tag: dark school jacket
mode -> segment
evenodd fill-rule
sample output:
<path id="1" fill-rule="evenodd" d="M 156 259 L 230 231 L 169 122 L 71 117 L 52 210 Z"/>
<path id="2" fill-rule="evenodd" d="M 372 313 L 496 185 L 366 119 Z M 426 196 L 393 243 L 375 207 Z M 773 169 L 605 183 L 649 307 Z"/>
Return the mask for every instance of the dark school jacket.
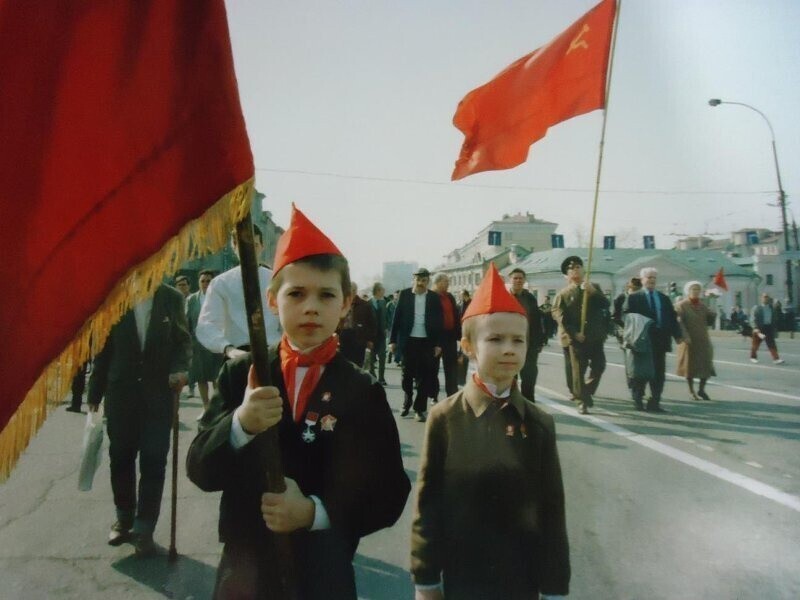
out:
<path id="1" fill-rule="evenodd" d="M 319 497 L 327 511 L 332 526 L 325 535 L 334 537 L 345 551 L 335 556 L 310 557 L 309 550 L 320 536 L 319 532 L 297 531 L 289 535 L 295 555 L 297 580 L 301 582 L 313 572 L 315 580 L 346 571 L 352 573 L 351 562 L 361 537 L 394 524 L 401 514 L 410 490 L 410 483 L 403 467 L 397 428 L 382 387 L 338 353 L 327 366 L 309 400 L 307 413 L 298 425 L 292 419 L 276 351 L 270 350 L 273 385 L 278 387 L 284 400 L 283 418 L 279 424 L 279 443 L 285 476 L 294 479 L 303 493 Z M 186 457 L 189 479 L 205 491 L 221 491 L 219 537 L 223 543 L 256 548 L 270 548 L 268 542 L 273 534 L 266 527 L 260 510 L 263 470 L 259 460 L 257 439 L 237 451 L 229 444 L 233 413 L 242 401 L 251 359 L 249 355 L 227 362 L 220 371 L 219 388 Z M 308 410 L 320 415 L 311 429 L 315 435 L 313 443 L 304 442 L 302 435 Z"/>
<path id="2" fill-rule="evenodd" d="M 537 598 L 537 593 L 568 594 L 570 570 L 563 487 L 553 418 L 526 399 L 515 388 L 504 407 L 497 409 L 492 406 L 477 416 L 474 407 L 489 398 L 470 380 L 465 388 L 434 407 L 429 416 L 418 478 L 418 493 L 412 530 L 411 569 L 415 584 L 433 584 L 443 577 L 445 598 L 452 600 L 467 598 Z"/>

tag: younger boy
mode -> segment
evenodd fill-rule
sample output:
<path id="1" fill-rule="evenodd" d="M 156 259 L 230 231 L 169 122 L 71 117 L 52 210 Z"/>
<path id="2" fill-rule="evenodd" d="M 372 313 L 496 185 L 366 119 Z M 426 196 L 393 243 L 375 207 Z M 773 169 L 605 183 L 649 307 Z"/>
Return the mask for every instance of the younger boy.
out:
<path id="1" fill-rule="evenodd" d="M 431 409 L 418 478 L 418 494 L 412 532 L 411 565 L 417 599 L 535 599 L 540 594 L 567 595 L 570 573 L 563 490 L 553 419 L 525 398 L 517 388 L 515 379 L 526 358 L 528 325 L 525 310 L 508 292 L 492 264 L 462 320 L 462 349 L 475 363 L 478 371 L 462 390 Z"/>
<path id="2" fill-rule="evenodd" d="M 330 240 L 294 208 L 290 227 L 279 241 L 268 296 L 268 307 L 279 316 L 284 333 L 279 345 L 270 351 L 273 386 L 258 387 L 249 353 L 225 364 L 219 375 L 219 389 L 189 451 L 187 466 L 190 479 L 204 491 L 221 491 L 219 534 L 224 546 L 214 594 L 215 598 L 273 598 L 278 577 L 273 534 L 289 534 L 298 598 L 357 598 L 352 560 L 361 536 L 392 525 L 402 512 L 411 486 L 402 465 L 397 429 L 382 386 L 345 359 L 337 350 L 338 340 L 333 332 L 351 304 L 348 262 Z M 282 494 L 262 493 L 263 469 L 254 437 L 276 425 L 279 432 L 279 443 L 287 490 Z"/>

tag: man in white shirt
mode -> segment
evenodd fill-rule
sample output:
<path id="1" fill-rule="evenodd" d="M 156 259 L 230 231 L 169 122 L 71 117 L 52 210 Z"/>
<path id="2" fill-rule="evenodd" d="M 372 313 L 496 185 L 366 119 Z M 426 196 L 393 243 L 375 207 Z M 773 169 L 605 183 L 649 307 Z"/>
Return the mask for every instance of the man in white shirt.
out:
<path id="1" fill-rule="evenodd" d="M 244 354 L 249 348 L 250 343 L 241 273 L 241 267 L 237 266 L 214 278 L 210 284 L 197 322 L 196 335 L 199 342 L 212 353 L 223 354 L 225 359 L 235 358 Z M 280 327 L 277 317 L 268 310 L 264 310 L 266 337 L 269 344 L 277 344 L 280 340 Z M 259 278 L 262 306 L 265 301 L 267 289 L 272 276 L 272 270 L 259 265 Z M 260 229 L 254 225 L 254 240 L 257 258 L 263 253 L 263 239 Z M 237 241 L 235 235 L 232 240 L 234 252 L 238 255 Z"/>

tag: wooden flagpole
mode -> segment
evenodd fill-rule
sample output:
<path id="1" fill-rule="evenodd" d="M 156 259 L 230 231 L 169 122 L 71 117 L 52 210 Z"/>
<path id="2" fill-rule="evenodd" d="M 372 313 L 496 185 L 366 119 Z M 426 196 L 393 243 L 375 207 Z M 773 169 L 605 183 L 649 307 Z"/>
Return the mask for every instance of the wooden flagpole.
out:
<path id="1" fill-rule="evenodd" d="M 589 247 L 585 278 L 585 286 L 582 305 L 580 332 L 584 334 L 586 322 L 588 305 L 588 287 L 590 283 L 590 278 L 592 265 L 597 212 L 598 206 L 599 191 L 602 169 L 607 118 L 610 101 L 611 82 L 619 17 L 621 10 L 621 0 L 617 0 L 613 26 L 609 64 L 606 83 L 605 98 L 605 106 L 603 113 L 601 136 L 599 144 L 599 153 L 595 187 Z"/>
<path id="2" fill-rule="evenodd" d="M 246 217 L 236 225 L 236 231 L 251 349 L 252 361 L 259 386 L 268 386 L 272 384 L 271 379 L 263 306 L 266 299 L 262 297 L 254 239 L 252 219 L 248 210 Z M 277 425 L 258 435 L 251 443 L 255 445 L 264 468 L 262 486 L 266 492 L 281 493 L 286 490 L 278 440 L 278 430 Z M 274 583 L 279 590 L 275 597 L 290 600 L 297 598 L 291 547 L 288 535 L 274 534 L 271 537 L 274 542 L 277 560 L 273 574 L 278 579 Z"/>

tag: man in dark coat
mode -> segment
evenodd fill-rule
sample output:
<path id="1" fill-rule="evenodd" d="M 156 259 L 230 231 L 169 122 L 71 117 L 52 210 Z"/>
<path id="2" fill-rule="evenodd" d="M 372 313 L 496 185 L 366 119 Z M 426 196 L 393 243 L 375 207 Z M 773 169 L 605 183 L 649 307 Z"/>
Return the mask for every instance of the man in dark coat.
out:
<path id="1" fill-rule="evenodd" d="M 535 387 L 538 374 L 538 357 L 546 340 L 544 332 L 542 315 L 535 296 L 524 287 L 526 282 L 526 273 L 520 268 L 515 268 L 509 273 L 510 284 L 510 292 L 523 307 L 527 313 L 529 330 L 527 351 L 525 363 L 520 373 L 521 385 L 521 393 L 531 401 L 535 402 Z"/>
<path id="2" fill-rule="evenodd" d="M 761 298 L 761 303 L 753 307 L 752 314 L 752 322 L 753 326 L 750 358 L 751 362 L 758 363 L 757 352 L 762 341 L 764 340 L 775 364 L 781 364 L 785 361 L 779 357 L 775 341 L 777 333 L 777 326 L 779 322 L 779 312 L 776 310 L 771 297 L 766 293 L 762 293 Z"/>
<path id="3" fill-rule="evenodd" d="M 656 290 L 657 270 L 651 266 L 640 270 L 640 278 L 644 287 L 641 291 L 630 294 L 624 304 L 622 313 L 635 313 L 643 315 L 655 321 L 649 332 L 653 351 L 654 378 L 649 382 L 651 395 L 647 403 L 646 410 L 660 413 L 665 412 L 660 405 L 665 379 L 665 354 L 673 349 L 671 344 L 673 337 L 678 344 L 682 341 L 680 328 L 672 302 L 668 296 Z M 637 379 L 632 381 L 631 389 L 634 402 L 637 406 L 641 405 L 646 383 L 642 380 Z"/>
<path id="4" fill-rule="evenodd" d="M 109 535 L 109 544 L 117 546 L 127 541 L 134 541 L 137 556 L 146 556 L 154 553 L 153 533 L 160 511 L 173 412 L 172 395 L 179 392 L 186 383 L 191 353 L 191 342 L 184 311 L 184 299 L 178 291 L 166 285 L 160 285 L 152 298 L 145 299 L 128 311 L 112 329 L 102 351 L 97 355 L 90 380 L 87 402 L 91 411 L 96 409 L 104 396 L 109 446 L 111 481 L 117 517 Z M 136 461 L 138 453 L 140 474 L 137 500 L 136 477 Z"/>
<path id="5" fill-rule="evenodd" d="M 358 295 L 357 285 L 352 282 L 352 302 L 350 310 L 341 323 L 339 331 L 341 353 L 359 367 L 364 367 L 366 349 L 373 350 L 377 326 L 376 316 L 369 302 Z"/>
<path id="6" fill-rule="evenodd" d="M 401 416 L 407 416 L 412 406 L 412 396 L 416 383 L 416 394 L 413 407 L 420 422 L 425 422 L 427 410 L 427 399 L 433 395 L 437 364 L 436 360 L 441 353 L 442 347 L 441 337 L 443 320 L 441 303 L 437 294 L 427 291 L 431 273 L 426 268 L 420 268 L 413 276 L 413 287 L 402 290 L 399 295 L 390 333 L 390 348 L 393 353 L 402 356 L 402 387 L 405 393 L 405 397 Z"/>
<path id="7" fill-rule="evenodd" d="M 387 303 L 384 297 L 385 293 L 385 288 L 380 282 L 376 282 L 373 286 L 372 293 L 372 297 L 369 301 L 373 309 L 376 322 L 376 333 L 373 342 L 373 359 L 371 362 L 369 371 L 371 375 L 376 376 L 378 381 L 381 385 L 387 385 L 385 378 L 386 352 L 386 338 L 389 325 L 387 310 Z M 378 363 L 376 375 L 376 358 Z"/>
<path id="8" fill-rule="evenodd" d="M 458 349 L 461 337 L 461 322 L 460 315 L 455 298 L 448 292 L 449 286 L 449 277 L 444 273 L 437 273 L 433 281 L 434 289 L 441 302 L 443 322 L 442 329 L 442 354 L 437 360 L 433 399 L 437 402 L 439 389 L 438 373 L 440 360 L 443 367 L 444 375 L 446 396 L 448 397 L 458 392 Z"/>

